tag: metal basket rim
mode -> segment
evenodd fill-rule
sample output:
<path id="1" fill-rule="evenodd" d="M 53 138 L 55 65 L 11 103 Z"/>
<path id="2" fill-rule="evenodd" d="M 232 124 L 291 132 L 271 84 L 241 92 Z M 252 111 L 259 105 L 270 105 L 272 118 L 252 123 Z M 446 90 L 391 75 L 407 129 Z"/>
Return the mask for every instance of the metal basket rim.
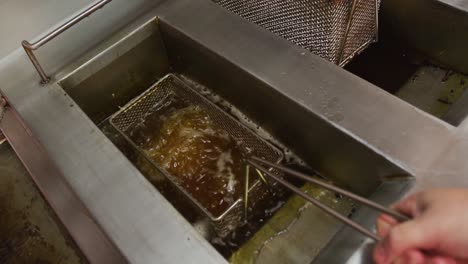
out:
<path id="1" fill-rule="evenodd" d="M 133 99 L 110 117 L 109 122 L 146 160 L 150 162 L 152 166 L 156 169 L 194 203 L 204 214 L 208 216 L 211 221 L 216 222 L 221 220 L 238 206 L 244 200 L 242 196 L 238 199 L 220 215 L 216 217 L 187 192 L 183 187 L 176 183 L 171 174 L 157 164 L 138 146 L 113 122 L 114 118 L 127 111 L 149 95 L 156 89 L 159 84 L 167 79 L 172 78 L 179 82 L 198 96 L 203 100 L 225 114 L 227 118 L 229 118 L 237 122 L 261 141 L 273 149 L 279 156 L 278 160 L 275 162 L 279 164 L 284 158 L 284 154 L 275 146 L 261 137 L 249 128 L 224 111 L 218 106 L 202 95 L 194 89 L 188 84 L 173 73 L 169 73 L 156 82 L 140 95 Z M 251 186 L 249 189 L 249 193 L 255 188 L 262 183 L 258 178 Z"/>

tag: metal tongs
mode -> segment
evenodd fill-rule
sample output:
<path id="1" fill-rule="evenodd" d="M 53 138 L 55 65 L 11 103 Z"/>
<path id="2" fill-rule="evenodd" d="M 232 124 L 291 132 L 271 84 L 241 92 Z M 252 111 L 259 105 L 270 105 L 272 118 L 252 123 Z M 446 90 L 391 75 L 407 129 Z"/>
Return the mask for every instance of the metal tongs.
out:
<path id="1" fill-rule="evenodd" d="M 342 195 L 378 211 L 389 215 L 402 222 L 409 220 L 409 217 L 398 212 L 383 206 L 370 200 L 355 194 L 312 177 L 283 166 L 273 163 L 257 157 L 251 157 L 248 161 L 249 165 L 254 167 L 295 193 L 316 206 L 337 219 L 364 235 L 372 239 L 377 242 L 381 239 L 374 233 L 370 231 L 358 223 L 343 215 L 312 197 L 284 179 L 273 173 L 267 168 L 261 165 L 263 164 L 280 171 L 284 173 L 295 177 L 310 183 L 318 185 L 324 188 Z M 261 173 L 260 172 L 259 174 L 262 178 Z"/>

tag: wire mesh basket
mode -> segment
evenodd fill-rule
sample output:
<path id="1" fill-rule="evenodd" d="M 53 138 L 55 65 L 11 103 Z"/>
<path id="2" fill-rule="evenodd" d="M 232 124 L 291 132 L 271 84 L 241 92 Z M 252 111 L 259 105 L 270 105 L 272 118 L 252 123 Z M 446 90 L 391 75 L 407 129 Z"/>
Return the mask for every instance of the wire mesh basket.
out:
<path id="1" fill-rule="evenodd" d="M 161 105 L 167 104 L 167 99 L 171 97 L 176 97 L 181 99 L 193 106 L 201 107 L 215 125 L 228 133 L 235 141 L 241 151 L 245 152 L 245 156 L 254 155 L 276 163 L 282 162 L 283 157 L 283 153 L 273 145 L 265 141 L 251 130 L 222 110 L 217 106 L 197 92 L 179 78 L 172 74 L 168 74 L 137 98 L 133 100 L 110 118 L 110 124 L 120 132 L 140 154 L 156 168 L 180 193 L 184 197 L 205 216 L 210 220 L 218 236 L 224 237 L 236 228 L 242 221 L 244 214 L 244 203 L 241 197 L 233 202 L 232 205 L 220 214 L 216 215 L 209 211 L 194 198 L 191 193 L 178 183 L 174 176 L 169 173 L 143 150 L 138 138 L 134 133 L 136 127 L 154 121 L 151 116 L 160 114 Z M 269 191 L 259 179 L 255 179 L 250 185 L 248 189 L 248 206 L 253 209 L 260 203 L 269 197 Z"/>
<path id="2" fill-rule="evenodd" d="M 380 0 L 291 0 L 287 1 L 281 0 L 212 0 L 216 3 L 254 23 L 336 64 L 343 66 L 347 63 L 357 54 L 378 38 L 378 13 Z"/>

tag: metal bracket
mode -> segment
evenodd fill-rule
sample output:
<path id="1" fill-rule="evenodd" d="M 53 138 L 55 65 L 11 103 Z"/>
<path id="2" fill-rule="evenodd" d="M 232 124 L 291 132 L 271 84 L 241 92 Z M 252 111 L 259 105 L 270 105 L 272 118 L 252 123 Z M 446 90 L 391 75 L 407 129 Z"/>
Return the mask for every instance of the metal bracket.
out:
<path id="1" fill-rule="evenodd" d="M 375 42 L 378 42 L 379 40 L 379 16 L 380 0 L 375 0 Z"/>
<path id="2" fill-rule="evenodd" d="M 90 15 L 107 4 L 113 0 L 101 0 L 87 8 L 71 19 L 65 23 L 58 27 L 53 30 L 37 41 L 33 43 L 31 43 L 25 40 L 22 41 L 22 45 L 25 51 L 38 73 L 41 79 L 41 84 L 45 84 L 50 81 L 50 77 L 48 76 L 39 62 L 33 51 L 38 49 L 74 25 Z"/>
<path id="3" fill-rule="evenodd" d="M 341 67 L 344 67 L 354 56 L 358 54 L 362 51 L 368 46 L 372 43 L 378 42 L 379 38 L 379 16 L 380 0 L 374 0 L 375 7 L 375 11 L 374 38 L 368 41 L 355 50 L 351 55 L 348 55 L 345 59 L 345 50 L 348 38 L 352 25 L 355 11 L 360 0 L 353 0 L 351 10 L 350 9 L 349 17 L 341 44 L 338 58 L 336 63 Z"/>
<path id="4" fill-rule="evenodd" d="M 7 102 L 5 98 L 4 97 L 0 97 L 0 122 L 2 121 L 6 110 L 7 104 Z M 7 141 L 6 136 L 2 133 L 4 132 L 0 130 L 0 145 L 1 145 Z"/>
<path id="5" fill-rule="evenodd" d="M 5 98 L 4 97 L 0 97 L 0 122 L 1 122 L 4 116 L 5 111 L 7 106 L 7 102 Z"/>
<path id="6" fill-rule="evenodd" d="M 353 0 L 352 4 L 351 9 L 348 15 L 348 18 L 345 31 L 342 39 L 340 45 L 339 55 L 338 55 L 336 64 L 340 65 L 340 64 L 344 59 L 344 52 L 346 47 L 347 39 L 348 41 L 348 36 L 352 26 L 354 14 L 359 0 Z"/>

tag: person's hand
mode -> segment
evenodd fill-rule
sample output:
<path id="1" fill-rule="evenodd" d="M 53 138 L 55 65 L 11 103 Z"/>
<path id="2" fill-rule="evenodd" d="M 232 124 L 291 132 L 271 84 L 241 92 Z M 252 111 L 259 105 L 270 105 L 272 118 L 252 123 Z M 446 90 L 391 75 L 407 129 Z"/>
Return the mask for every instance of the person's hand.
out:
<path id="1" fill-rule="evenodd" d="M 375 247 L 373 257 L 377 264 L 400 263 L 420 264 L 424 263 L 437 264 L 451 264 L 468 263 L 468 189 L 442 189 L 440 190 L 429 190 L 411 196 L 394 205 L 394 209 L 413 218 L 406 222 L 400 223 L 390 216 L 382 214 L 377 220 L 377 233 L 383 239 Z"/>

